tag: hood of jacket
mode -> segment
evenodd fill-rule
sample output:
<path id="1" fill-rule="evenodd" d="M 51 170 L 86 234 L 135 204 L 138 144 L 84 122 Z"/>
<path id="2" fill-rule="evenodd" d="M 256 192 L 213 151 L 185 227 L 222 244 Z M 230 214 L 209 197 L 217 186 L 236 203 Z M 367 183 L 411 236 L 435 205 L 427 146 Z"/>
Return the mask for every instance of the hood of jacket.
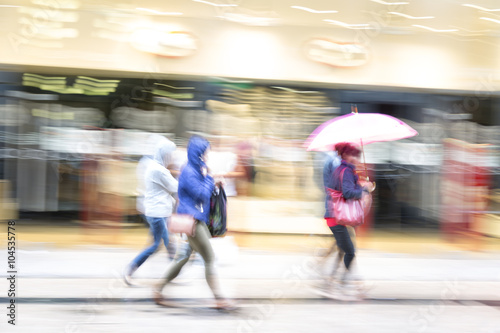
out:
<path id="1" fill-rule="evenodd" d="M 154 161 L 166 167 L 167 166 L 171 163 L 172 156 L 172 152 L 176 150 L 176 145 L 171 141 L 161 136 L 155 144 L 154 152 L 152 157 Z"/>
<path id="2" fill-rule="evenodd" d="M 146 143 L 147 149 L 144 155 L 143 156 L 147 158 L 153 159 L 154 157 L 155 151 L 157 144 L 158 144 L 167 140 L 165 137 L 159 134 L 153 134 L 149 135 L 145 143 Z"/>
<path id="3" fill-rule="evenodd" d="M 187 149 L 188 163 L 195 167 L 200 168 L 207 165 L 202 161 L 201 157 L 210 146 L 209 142 L 205 139 L 198 136 L 194 136 L 190 138 Z"/>

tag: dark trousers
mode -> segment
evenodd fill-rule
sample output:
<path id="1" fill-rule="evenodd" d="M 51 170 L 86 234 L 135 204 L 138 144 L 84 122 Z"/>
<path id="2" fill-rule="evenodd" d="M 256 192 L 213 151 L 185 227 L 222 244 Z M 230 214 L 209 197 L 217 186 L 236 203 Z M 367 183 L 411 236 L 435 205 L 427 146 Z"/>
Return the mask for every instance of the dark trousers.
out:
<path id="1" fill-rule="evenodd" d="M 194 237 L 188 236 L 189 247 L 183 251 L 179 251 L 176 255 L 175 259 L 169 267 L 165 278 L 158 286 L 158 291 L 161 291 L 165 286 L 168 283 L 177 277 L 183 267 L 188 261 L 193 250 L 199 253 L 203 258 L 205 266 L 205 278 L 216 299 L 221 299 L 222 297 L 218 279 L 215 273 L 215 255 L 210 241 L 211 235 L 206 224 L 201 221 L 196 221 L 196 228 Z"/>
<path id="2" fill-rule="evenodd" d="M 350 267 L 355 255 L 355 249 L 353 243 L 346 226 L 341 225 L 337 225 L 330 228 L 335 238 L 337 245 L 344 253 L 344 263 L 347 271 Z"/>

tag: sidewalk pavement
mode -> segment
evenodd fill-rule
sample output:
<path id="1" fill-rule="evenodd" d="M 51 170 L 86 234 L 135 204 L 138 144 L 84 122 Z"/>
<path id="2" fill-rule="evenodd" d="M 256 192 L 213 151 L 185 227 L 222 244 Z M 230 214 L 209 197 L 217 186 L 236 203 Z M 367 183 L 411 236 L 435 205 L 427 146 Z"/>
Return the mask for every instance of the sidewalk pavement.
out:
<path id="1" fill-rule="evenodd" d="M 148 233 L 146 228 L 134 225 L 127 228 L 89 229 L 75 224 L 30 223 L 20 220 L 16 225 L 16 256 L 18 292 L 17 296 L 26 300 L 56 300 L 63 301 L 96 299 L 115 301 L 151 299 L 151 286 L 163 276 L 169 263 L 163 247 L 140 268 L 134 276 L 142 287 L 130 288 L 122 282 L 122 274 L 126 266 L 148 242 Z M 467 239 L 453 243 L 445 242 L 438 233 L 431 234 L 375 231 L 367 237 L 357 238 L 357 259 L 355 263 L 355 273 L 364 279 L 369 289 L 367 297 L 374 299 L 429 299 L 500 300 L 500 240 L 489 238 L 481 239 L 479 251 L 469 251 L 471 246 L 478 247 L 475 239 L 472 243 Z M 213 239 L 215 251 L 218 256 L 218 270 L 223 288 L 229 297 L 244 299 L 317 299 L 314 289 L 323 279 L 333 265 L 332 257 L 324 266 L 318 266 L 318 254 L 332 245 L 332 237 L 309 235 L 294 235 L 231 233 L 225 239 Z M 199 258 L 187 264 L 174 284 L 164 289 L 167 296 L 175 298 L 211 298 L 211 294 L 204 280 L 203 264 Z M 6 233 L 0 234 L 0 262 L 7 263 Z M 8 290 L 7 269 L 0 271 L 0 290 Z"/>
<path id="2" fill-rule="evenodd" d="M 318 265 L 319 253 L 332 245 L 332 237 L 318 237 L 313 235 L 233 234 L 223 239 L 212 240 L 218 260 L 217 269 L 224 294 L 237 301 L 238 309 L 235 313 L 222 313 L 209 308 L 214 302 L 204 278 L 204 268 L 200 257 L 193 257 L 172 284 L 164 288 L 164 296 L 180 306 L 173 308 L 158 307 L 152 300 L 152 287 L 165 273 L 169 261 L 163 245 L 134 275 L 137 287 L 127 287 L 121 278 L 124 268 L 147 243 L 147 230 L 143 228 L 104 230 L 47 224 L 36 226 L 19 223 L 16 227 L 16 298 L 17 320 L 16 327 L 0 321 L 0 331 L 5 332 L 165 332 L 250 332 L 254 333 L 289 332 L 305 333 L 316 332 L 381 332 L 385 333 L 416 332 L 460 332 L 499 333 L 500 283 L 500 249 L 498 240 L 487 239 L 479 251 L 469 251 L 469 242 L 446 243 L 437 235 L 374 232 L 369 238 L 357 238 L 358 250 L 354 268 L 357 275 L 365 279 L 368 288 L 365 301 L 352 302 L 324 299 L 316 293 L 316 289 L 333 265 L 333 257 L 323 265 Z M 0 273 L 0 303 L 11 302 L 6 293 L 10 287 L 7 271 L 6 234 L 0 234 L 0 267 L 6 267 Z"/>
<path id="3" fill-rule="evenodd" d="M 139 286 L 134 289 L 123 284 L 122 273 L 125 267 L 139 251 L 135 249 L 92 246 L 78 246 L 68 249 L 39 244 L 33 244 L 17 251 L 17 298 L 28 302 L 47 301 L 70 302 L 77 301 L 151 301 L 151 287 L 163 276 L 168 264 L 166 252 L 163 248 L 149 259 L 134 275 Z M 359 250 L 355 266 L 355 273 L 364 279 L 368 287 L 367 298 L 374 300 L 394 299 L 405 300 L 455 300 L 500 301 L 500 256 L 495 253 L 476 254 L 468 252 L 450 252 L 437 255 L 380 252 L 371 250 Z M 223 289 L 228 297 L 239 299 L 258 300 L 312 300 L 321 298 L 313 291 L 333 264 L 331 260 L 322 266 L 318 266 L 318 259 L 313 250 L 306 252 L 290 252 L 260 251 L 237 247 L 229 237 L 225 240 L 215 240 L 214 246 L 218 260 L 217 269 Z M 177 299 L 210 299 L 212 296 L 204 280 L 204 270 L 202 261 L 195 257 L 186 266 L 174 283 L 163 290 L 166 297 Z M 0 272 L 0 290 L 9 290 L 6 270 Z M 0 262 L 7 262 L 6 250 L 0 253 Z"/>

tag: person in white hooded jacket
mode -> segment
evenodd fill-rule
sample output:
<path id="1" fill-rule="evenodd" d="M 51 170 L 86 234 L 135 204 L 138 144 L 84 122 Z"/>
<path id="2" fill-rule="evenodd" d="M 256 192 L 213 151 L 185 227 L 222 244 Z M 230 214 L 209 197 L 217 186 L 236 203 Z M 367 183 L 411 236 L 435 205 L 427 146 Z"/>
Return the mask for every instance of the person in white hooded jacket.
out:
<path id="1" fill-rule="evenodd" d="M 162 240 L 167 250 L 169 242 L 167 224 L 168 218 L 172 215 L 175 205 L 178 187 L 178 182 L 171 174 L 167 168 L 170 163 L 172 153 L 176 148 L 175 144 L 169 140 L 163 137 L 157 137 L 152 159 L 143 161 L 139 167 L 144 173 L 142 181 L 144 188 L 144 192 L 142 200 L 142 209 L 145 215 L 150 228 L 150 232 L 153 237 L 153 243 L 142 251 L 128 266 L 125 273 L 125 282 L 131 286 L 131 276 L 158 248 Z"/>

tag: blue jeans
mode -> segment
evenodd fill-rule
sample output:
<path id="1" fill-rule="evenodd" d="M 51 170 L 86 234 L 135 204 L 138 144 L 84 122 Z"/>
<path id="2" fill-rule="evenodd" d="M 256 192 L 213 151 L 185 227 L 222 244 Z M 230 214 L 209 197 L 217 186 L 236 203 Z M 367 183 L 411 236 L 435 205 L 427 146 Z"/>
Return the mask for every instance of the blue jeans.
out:
<path id="1" fill-rule="evenodd" d="M 166 222 L 167 224 L 166 218 L 150 217 L 146 216 L 146 219 L 150 227 L 150 232 L 153 237 L 153 244 L 145 249 L 132 261 L 131 266 L 137 268 L 143 264 L 158 248 L 162 240 L 166 248 L 168 249 L 169 240 L 168 235 L 167 227 Z"/>

